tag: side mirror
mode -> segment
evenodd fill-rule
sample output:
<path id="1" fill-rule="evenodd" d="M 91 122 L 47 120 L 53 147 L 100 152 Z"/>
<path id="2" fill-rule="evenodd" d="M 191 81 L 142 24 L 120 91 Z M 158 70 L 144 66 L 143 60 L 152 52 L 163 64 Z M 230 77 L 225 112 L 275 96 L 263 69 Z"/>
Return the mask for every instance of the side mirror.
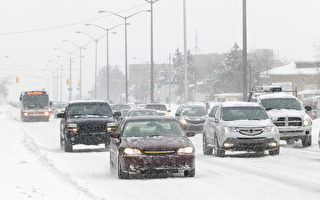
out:
<path id="1" fill-rule="evenodd" d="M 49 102 L 50 106 L 51 108 L 53 103 L 52 102 L 52 101 Z"/>
<path id="2" fill-rule="evenodd" d="M 120 139 L 120 134 L 118 133 L 111 133 L 110 136 L 110 138 Z"/>
<path id="3" fill-rule="evenodd" d="M 188 137 L 194 137 L 195 135 L 195 133 L 193 132 L 187 132 L 186 135 Z"/>
<path id="4" fill-rule="evenodd" d="M 171 112 L 171 110 L 166 111 L 169 112 Z"/>
<path id="5" fill-rule="evenodd" d="M 181 115 L 178 113 L 176 113 L 175 116 L 178 117 Z"/>
<path id="6" fill-rule="evenodd" d="M 311 111 L 312 110 L 311 106 L 306 106 L 305 109 L 307 111 Z"/>
<path id="7" fill-rule="evenodd" d="M 57 118 L 65 118 L 65 113 L 58 113 L 57 116 Z"/>

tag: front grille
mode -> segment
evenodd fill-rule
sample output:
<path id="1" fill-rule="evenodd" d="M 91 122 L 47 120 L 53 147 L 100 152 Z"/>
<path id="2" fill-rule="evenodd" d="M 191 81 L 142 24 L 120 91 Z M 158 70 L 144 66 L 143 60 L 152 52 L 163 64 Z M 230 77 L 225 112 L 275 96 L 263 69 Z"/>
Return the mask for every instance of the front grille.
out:
<path id="1" fill-rule="evenodd" d="M 172 155 L 176 153 L 176 150 L 175 149 L 171 149 L 169 150 L 143 150 L 143 153 L 147 155 L 155 155 L 159 156 L 164 155 Z"/>
<path id="2" fill-rule="evenodd" d="M 284 126 L 302 126 L 302 119 L 299 117 L 281 117 L 277 119 L 278 120 L 274 122 L 275 125 L 279 127 Z"/>
<path id="3" fill-rule="evenodd" d="M 78 126 L 78 129 L 79 133 L 94 133 L 105 132 L 106 130 L 106 124 L 97 124 L 90 123 L 86 124 L 82 124 Z"/>
<path id="4" fill-rule="evenodd" d="M 292 131 L 278 131 L 281 133 L 303 133 L 303 131 L 297 130 L 296 131 L 294 130 Z"/>
<path id="5" fill-rule="evenodd" d="M 236 138 L 239 140 L 263 140 L 266 138 L 264 137 L 256 137 L 252 138 Z"/>
<path id="6" fill-rule="evenodd" d="M 263 128 L 238 128 L 239 132 L 244 135 L 253 136 L 261 134 L 263 132 Z"/>

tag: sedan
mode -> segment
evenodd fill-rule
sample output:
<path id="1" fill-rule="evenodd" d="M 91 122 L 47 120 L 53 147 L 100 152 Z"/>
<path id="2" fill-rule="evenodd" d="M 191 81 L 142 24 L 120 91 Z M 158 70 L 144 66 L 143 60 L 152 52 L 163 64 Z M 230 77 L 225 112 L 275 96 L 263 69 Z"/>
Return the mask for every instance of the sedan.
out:
<path id="1" fill-rule="evenodd" d="M 145 117 L 125 118 L 118 128 L 116 132 L 111 134 L 110 159 L 111 168 L 117 169 L 119 179 L 125 179 L 129 178 L 129 175 L 140 175 L 158 173 L 183 173 L 185 177 L 191 177 L 195 176 L 195 150 L 193 145 L 188 138 L 193 136 L 196 134 L 191 132 L 185 133 L 181 127 L 178 121 L 173 118 L 169 117 L 153 116 L 155 117 Z"/>

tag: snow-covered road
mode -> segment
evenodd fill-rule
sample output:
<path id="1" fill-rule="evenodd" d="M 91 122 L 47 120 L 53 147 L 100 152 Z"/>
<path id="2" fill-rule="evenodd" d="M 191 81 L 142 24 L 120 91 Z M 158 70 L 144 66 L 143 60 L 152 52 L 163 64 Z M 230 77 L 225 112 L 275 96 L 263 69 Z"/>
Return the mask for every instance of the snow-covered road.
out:
<path id="1" fill-rule="evenodd" d="M 52 120 L 48 122 L 26 123 L 20 122 L 17 109 L 9 107 L 0 107 L 1 131 L 1 152 L 2 162 L 0 174 L 1 191 L 4 191 L 6 199 L 89 199 L 162 199 L 173 199 L 177 200 L 200 199 L 269 199 L 312 199 L 316 200 L 320 199 L 320 151 L 317 143 L 320 121 L 314 121 L 313 130 L 313 145 L 308 148 L 304 148 L 298 143 L 293 146 L 282 145 L 280 156 L 272 157 L 268 155 L 258 157 L 252 154 L 230 153 L 226 158 L 218 158 L 211 156 L 204 156 L 202 152 L 202 136 L 198 135 L 191 139 L 196 148 L 196 176 L 192 178 L 178 177 L 147 179 L 118 180 L 117 176 L 109 171 L 109 153 L 102 146 L 75 146 L 75 153 L 64 153 L 59 148 L 59 120 Z"/>

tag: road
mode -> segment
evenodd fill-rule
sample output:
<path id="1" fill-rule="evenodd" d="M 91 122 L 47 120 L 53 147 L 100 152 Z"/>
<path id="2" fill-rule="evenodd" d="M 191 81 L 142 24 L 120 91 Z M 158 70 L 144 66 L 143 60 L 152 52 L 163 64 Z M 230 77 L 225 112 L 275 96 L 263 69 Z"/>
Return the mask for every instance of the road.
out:
<path id="1" fill-rule="evenodd" d="M 263 157 L 248 153 L 230 153 L 224 158 L 217 158 L 213 156 L 204 156 L 202 152 L 202 138 L 200 134 L 191 139 L 196 148 L 196 176 L 192 178 L 176 177 L 118 180 L 116 174 L 112 173 L 109 167 L 109 153 L 102 146 L 87 146 L 83 145 L 75 146 L 75 153 L 63 153 L 59 147 L 59 120 L 53 119 L 49 122 L 37 122 L 25 123 L 20 121 L 18 110 L 7 106 L 1 106 L 0 111 L 2 140 L 1 141 L 1 156 L 5 158 L 6 164 L 1 167 L 1 175 L 5 177 L 0 180 L 1 185 L 6 185 L 6 196 L 15 194 L 14 199 L 64 199 L 68 198 L 77 199 L 131 199 L 160 199 L 174 199 L 178 200 L 195 199 L 205 200 L 210 199 L 282 199 L 306 199 L 313 200 L 320 199 L 320 152 L 317 142 L 320 125 L 320 120 L 315 120 L 313 124 L 313 143 L 311 147 L 302 148 L 300 142 L 288 147 L 284 142 L 281 147 L 280 156 L 270 156 L 266 153 Z"/>

